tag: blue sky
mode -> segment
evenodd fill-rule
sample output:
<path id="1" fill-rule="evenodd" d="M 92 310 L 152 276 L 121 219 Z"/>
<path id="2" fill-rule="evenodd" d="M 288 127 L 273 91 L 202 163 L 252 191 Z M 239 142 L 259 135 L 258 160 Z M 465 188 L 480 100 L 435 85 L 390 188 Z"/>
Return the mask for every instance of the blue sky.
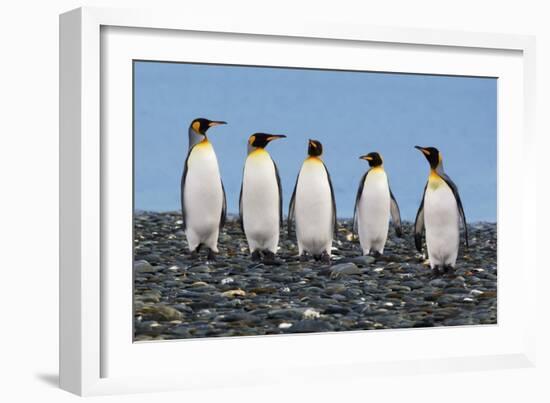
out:
<path id="1" fill-rule="evenodd" d="M 393 192 L 400 206 L 403 219 L 414 220 L 429 170 L 427 162 L 414 145 L 438 147 L 443 156 L 446 171 L 459 188 L 468 221 L 496 221 L 496 165 L 497 79 L 481 78 L 251 67 L 149 62 L 135 62 L 135 115 L 134 119 L 135 151 L 135 206 L 137 210 L 170 211 L 179 209 L 180 178 L 187 151 L 189 123 L 197 117 L 228 121 L 228 126 L 217 127 L 209 131 L 209 138 L 216 150 L 227 195 L 229 213 L 238 213 L 238 199 L 248 136 L 256 132 L 286 134 L 288 138 L 271 143 L 267 148 L 280 169 L 285 215 L 296 177 L 307 151 L 307 138 L 322 141 L 325 150 L 324 159 L 333 179 L 339 217 L 351 217 L 359 180 L 369 165 L 358 156 L 373 151 L 381 152 Z"/>

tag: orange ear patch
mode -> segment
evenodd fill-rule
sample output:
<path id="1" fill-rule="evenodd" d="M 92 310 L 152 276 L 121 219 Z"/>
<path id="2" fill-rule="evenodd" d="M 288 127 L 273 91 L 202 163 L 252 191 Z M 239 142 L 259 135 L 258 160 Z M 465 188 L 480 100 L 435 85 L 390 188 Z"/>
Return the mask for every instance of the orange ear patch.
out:
<path id="1" fill-rule="evenodd" d="M 196 121 L 192 123 L 192 127 L 195 132 L 200 133 L 200 122 Z"/>

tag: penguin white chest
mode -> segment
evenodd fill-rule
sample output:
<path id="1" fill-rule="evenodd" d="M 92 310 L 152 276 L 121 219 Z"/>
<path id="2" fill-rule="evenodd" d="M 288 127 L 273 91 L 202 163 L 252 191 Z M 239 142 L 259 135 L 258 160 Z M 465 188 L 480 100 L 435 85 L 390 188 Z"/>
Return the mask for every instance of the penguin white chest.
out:
<path id="1" fill-rule="evenodd" d="M 242 202 L 243 222 L 244 231 L 251 251 L 268 249 L 276 254 L 279 237 L 279 189 L 276 177 L 275 167 L 271 158 L 266 150 L 260 149 L 251 153 L 247 158 L 244 169 Z"/>
<path id="2" fill-rule="evenodd" d="M 217 243 L 217 238 L 223 203 L 223 192 L 217 159 L 212 145 L 208 142 L 202 142 L 193 147 L 187 163 L 187 172 L 184 193 L 185 216 L 189 240 L 190 244 L 195 242 L 208 244 Z M 190 235 L 194 240 L 189 239 Z"/>
<path id="3" fill-rule="evenodd" d="M 295 198 L 296 231 L 300 252 L 305 251 L 315 255 L 318 255 L 325 251 L 330 255 L 331 251 L 333 227 L 333 211 L 331 191 L 328 176 L 325 168 L 322 162 L 315 158 L 308 158 L 302 166 L 298 180 Z"/>
<path id="4" fill-rule="evenodd" d="M 387 237 L 389 225 L 390 207 L 390 195 L 387 176 L 384 170 L 380 168 L 373 168 L 366 177 L 358 208 L 358 215 L 357 220 L 359 237 L 364 253 L 369 253 L 372 248 L 382 254 Z"/>
<path id="5" fill-rule="evenodd" d="M 438 265 L 449 265 L 454 266 L 457 257 L 459 245 L 459 214 L 456 200 L 450 187 L 440 178 L 434 176 L 429 178 L 424 200 L 424 217 L 426 232 L 426 241 L 430 263 L 434 267 Z"/>

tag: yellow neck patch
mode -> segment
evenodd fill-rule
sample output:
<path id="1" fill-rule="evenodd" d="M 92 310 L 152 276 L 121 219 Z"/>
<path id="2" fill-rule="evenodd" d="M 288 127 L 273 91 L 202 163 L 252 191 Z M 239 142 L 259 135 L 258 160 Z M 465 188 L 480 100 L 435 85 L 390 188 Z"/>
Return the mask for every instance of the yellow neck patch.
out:
<path id="1" fill-rule="evenodd" d="M 206 148 L 211 147 L 211 144 L 206 136 L 205 138 L 204 136 L 203 140 L 202 140 L 193 147 L 196 148 Z"/>
<path id="2" fill-rule="evenodd" d="M 214 149 L 209 141 L 206 139 L 198 143 L 193 147 L 189 156 L 188 163 L 189 167 L 194 165 L 196 161 L 200 161 L 199 162 L 205 158 L 209 159 L 213 157 L 215 158 Z"/>
<path id="3" fill-rule="evenodd" d="M 322 161 L 319 157 L 313 156 L 308 156 L 305 161 L 305 163 L 319 164 L 323 162 Z"/>
<path id="4" fill-rule="evenodd" d="M 428 180 L 428 184 L 430 188 L 435 190 L 445 183 L 444 181 L 435 170 L 432 169 L 429 176 Z"/>
<path id="5" fill-rule="evenodd" d="M 267 151 L 263 148 L 256 148 L 255 150 L 251 152 L 248 156 L 248 158 L 262 158 L 269 157 L 269 155 Z"/>

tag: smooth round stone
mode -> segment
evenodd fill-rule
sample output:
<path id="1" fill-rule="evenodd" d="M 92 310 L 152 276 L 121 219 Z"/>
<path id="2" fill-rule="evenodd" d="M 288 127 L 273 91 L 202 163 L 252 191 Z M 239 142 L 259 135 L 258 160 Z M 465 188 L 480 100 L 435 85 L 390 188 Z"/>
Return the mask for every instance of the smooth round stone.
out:
<path id="1" fill-rule="evenodd" d="M 437 299 L 437 303 L 441 305 L 447 305 L 455 303 L 461 300 L 460 296 L 450 295 L 442 295 Z"/>
<path id="2" fill-rule="evenodd" d="M 421 281 L 415 280 L 408 280 L 402 282 L 401 285 L 409 288 L 410 290 L 419 289 L 423 287 L 423 283 Z"/>
<path id="3" fill-rule="evenodd" d="M 363 295 L 363 293 L 360 289 L 356 288 L 347 288 L 343 294 L 348 298 L 350 299 L 354 299 Z"/>
<path id="4" fill-rule="evenodd" d="M 195 266 L 188 268 L 189 273 L 190 272 L 195 273 L 206 273 L 211 271 L 210 267 L 208 265 L 204 265 L 204 264 L 202 265 Z"/>
<path id="5" fill-rule="evenodd" d="M 148 261 L 144 260 L 141 260 L 134 262 L 134 271 L 135 271 L 139 273 L 152 273 L 156 272 L 156 270 Z"/>
<path id="6" fill-rule="evenodd" d="M 358 265 L 367 266 L 375 262 L 376 259 L 374 257 L 370 256 L 360 256 L 351 259 L 351 262 L 356 264 Z"/>
<path id="7" fill-rule="evenodd" d="M 318 295 L 322 294 L 324 290 L 318 287 L 307 287 L 302 290 L 302 293 L 304 293 L 308 295 Z"/>
<path id="8" fill-rule="evenodd" d="M 200 281 L 207 282 L 211 281 L 212 277 L 209 273 L 190 273 L 188 276 L 189 279 L 193 282 Z"/>
<path id="9" fill-rule="evenodd" d="M 329 305 L 324 309 L 323 313 L 327 315 L 334 314 L 340 314 L 345 315 L 349 313 L 350 309 L 349 308 L 337 305 Z"/>
<path id="10" fill-rule="evenodd" d="M 258 322 L 262 319 L 248 313 L 240 312 L 233 312 L 228 314 L 227 314 L 222 317 L 221 320 L 227 322 L 240 322 L 253 323 Z"/>
<path id="11" fill-rule="evenodd" d="M 452 294 L 468 294 L 468 290 L 464 289 L 466 288 L 449 287 L 445 289 L 445 293 Z"/>
<path id="12" fill-rule="evenodd" d="M 335 283 L 328 285 L 326 288 L 326 292 L 329 294 L 333 294 L 342 293 L 346 290 L 346 286 L 344 284 L 340 283 Z"/>
<path id="13" fill-rule="evenodd" d="M 445 280 L 441 279 L 434 279 L 429 282 L 430 286 L 438 288 L 444 288 L 447 286 L 447 282 Z"/>
<path id="14" fill-rule="evenodd" d="M 174 335 L 177 338 L 187 338 L 191 337 L 191 334 L 187 325 L 183 325 L 185 326 L 179 326 L 169 329 L 169 333 Z"/>
<path id="15" fill-rule="evenodd" d="M 392 291 L 403 292 L 410 292 L 411 290 L 411 288 L 407 286 L 401 285 L 391 285 L 390 288 Z"/>
<path id="16" fill-rule="evenodd" d="M 151 302 L 156 303 L 160 302 L 161 297 L 161 293 L 159 291 L 158 293 L 154 292 L 148 292 L 144 294 L 141 297 L 142 302 Z"/>
<path id="17" fill-rule="evenodd" d="M 315 319 L 305 319 L 293 324 L 290 328 L 283 330 L 287 333 L 307 333 L 320 332 L 331 331 L 335 328 L 329 323 L 321 320 Z"/>
<path id="18" fill-rule="evenodd" d="M 362 273 L 357 266 L 353 263 L 341 263 L 343 264 L 338 264 L 333 266 L 330 270 L 331 274 L 330 275 L 331 278 L 335 279 L 345 275 L 349 275 L 360 274 Z"/>
<path id="19" fill-rule="evenodd" d="M 183 313 L 191 314 L 193 311 L 190 307 L 185 304 L 181 303 L 178 304 L 172 306 L 174 307 L 174 308 Z"/>
<path id="20" fill-rule="evenodd" d="M 182 313 L 173 307 L 161 304 L 156 304 L 154 305 L 146 306 L 141 309 L 141 313 L 151 319 L 158 321 L 164 321 L 181 320 L 183 317 Z"/>
<path id="21" fill-rule="evenodd" d="M 200 282 L 203 284 L 195 283 L 194 283 L 189 286 L 190 290 L 195 291 L 193 292 L 200 293 L 211 292 L 216 290 L 216 287 L 212 285 L 207 284 L 203 282 Z"/>
<path id="22" fill-rule="evenodd" d="M 305 308 L 288 308 L 286 309 L 278 309 L 272 310 L 267 313 L 268 318 L 279 319 L 301 319 L 304 311 L 305 311 Z"/>

